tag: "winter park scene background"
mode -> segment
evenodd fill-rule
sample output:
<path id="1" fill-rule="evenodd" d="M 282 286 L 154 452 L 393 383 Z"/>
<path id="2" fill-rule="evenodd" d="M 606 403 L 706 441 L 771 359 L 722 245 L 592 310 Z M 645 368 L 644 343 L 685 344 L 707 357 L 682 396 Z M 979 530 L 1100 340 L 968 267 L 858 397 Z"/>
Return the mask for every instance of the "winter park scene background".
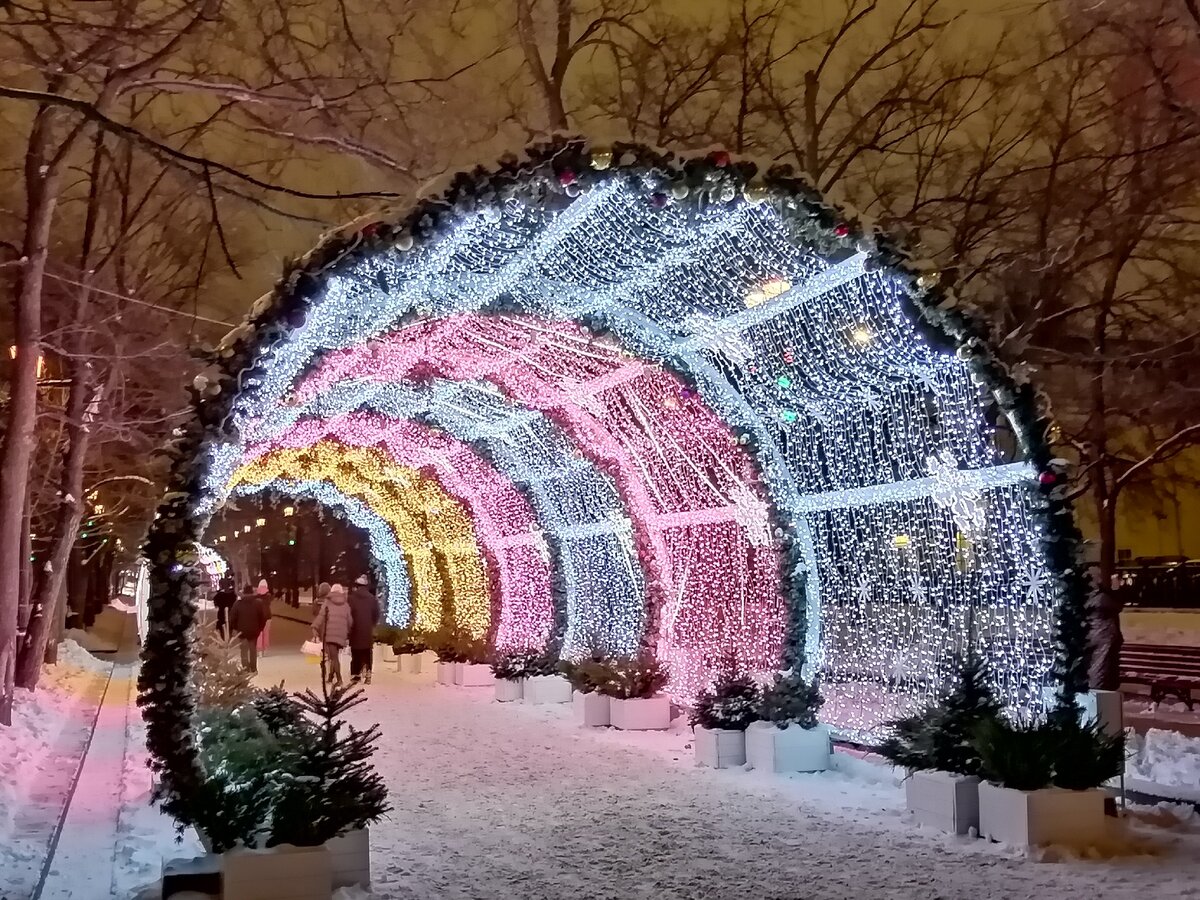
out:
<path id="1" fill-rule="evenodd" d="M 0 889 L 2 900 L 421 898 L 1191 897 L 1200 894 L 1200 345 L 1195 169 L 1200 155 L 1200 14 L 1191 0 L 830 0 L 826 2 L 611 0 L 185 2 L 16 0 L 0 6 L 0 281 L 5 286 L 0 499 Z"/>

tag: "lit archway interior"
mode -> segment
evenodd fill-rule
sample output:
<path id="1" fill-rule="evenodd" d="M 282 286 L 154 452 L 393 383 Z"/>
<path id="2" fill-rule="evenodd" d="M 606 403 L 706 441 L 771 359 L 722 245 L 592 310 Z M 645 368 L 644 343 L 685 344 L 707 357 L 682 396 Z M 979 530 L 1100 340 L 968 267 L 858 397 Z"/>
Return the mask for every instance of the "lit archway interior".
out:
<path id="1" fill-rule="evenodd" d="M 211 513 L 232 494 L 267 491 L 317 499 L 369 531 L 391 623 L 428 631 L 452 625 L 503 649 L 537 649 L 575 658 L 592 651 L 653 653 L 671 670 L 670 693 L 686 704 L 726 666 L 759 675 L 796 665 L 823 684 L 825 718 L 848 736 L 867 736 L 882 722 L 928 701 L 969 647 L 988 657 L 999 689 L 1013 708 L 1036 711 L 1054 680 L 1079 681 L 1082 593 L 1072 562 L 1074 530 L 1030 388 L 1012 381 L 933 274 L 919 270 L 881 234 L 865 232 L 784 172 L 763 178 L 722 154 L 681 161 L 632 145 L 600 150 L 570 141 L 532 150 L 527 160 L 467 176 L 408 214 L 335 234 L 293 269 L 219 350 L 217 379 L 198 387 L 201 429 L 194 434 L 185 513 L 199 534 Z"/>

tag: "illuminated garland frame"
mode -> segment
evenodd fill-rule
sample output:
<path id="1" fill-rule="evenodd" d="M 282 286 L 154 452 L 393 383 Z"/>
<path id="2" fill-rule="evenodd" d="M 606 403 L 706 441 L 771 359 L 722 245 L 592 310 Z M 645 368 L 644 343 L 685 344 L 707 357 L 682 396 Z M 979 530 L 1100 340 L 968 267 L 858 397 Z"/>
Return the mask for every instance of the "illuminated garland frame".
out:
<path id="1" fill-rule="evenodd" d="M 212 378 L 198 378 L 191 391 L 195 415 L 167 449 L 172 459 L 168 488 L 143 550 L 150 565 L 149 633 L 143 647 L 138 703 L 144 710 L 151 764 L 160 777 L 158 795 L 165 811 L 184 824 L 195 820 L 190 800 L 198 795 L 201 778 L 191 726 L 193 706 L 188 687 L 190 661 L 186 643 L 195 614 L 196 544 L 208 522 L 194 514 L 206 498 L 203 467 L 210 446 L 233 439 L 231 411 L 241 392 L 252 390 L 276 344 L 305 319 L 308 307 L 327 277 L 377 253 L 431 241 L 480 204 L 543 191 L 579 192 L 595 177 L 622 175 L 667 203 L 674 185 L 700 193 L 718 184 L 755 200 L 788 197 L 792 223 L 815 251 L 827 255 L 850 250 L 866 240 L 872 268 L 884 267 L 910 287 L 900 299 L 913 323 L 933 346 L 954 350 L 991 395 L 1011 426 L 1027 460 L 1038 471 L 1039 508 L 1047 566 L 1061 589 L 1056 631 L 1053 675 L 1064 698 L 1086 689 L 1088 658 L 1086 623 L 1087 585 L 1077 562 L 1080 539 L 1066 494 L 1065 462 L 1055 459 L 1048 439 L 1050 423 L 1042 414 L 1032 385 L 1017 382 L 988 347 L 985 332 L 961 310 L 952 292 L 938 285 L 936 274 L 921 271 L 902 248 L 881 234 L 865 235 L 786 166 L 774 166 L 761 176 L 754 163 L 733 161 L 723 152 L 689 160 L 629 142 L 592 150 L 585 141 L 557 140 L 529 148 L 523 158 L 508 157 L 495 172 L 482 169 L 456 175 L 443 197 L 421 201 L 401 219 L 369 222 L 329 236 L 301 260 L 288 264 L 275 289 L 255 304 L 248 319 L 207 360 L 217 369 Z M 785 549 L 785 591 L 794 606 L 787 641 L 787 660 L 801 662 L 804 643 L 804 566 L 794 542 Z M 592 326 L 612 327 L 601 320 Z"/>

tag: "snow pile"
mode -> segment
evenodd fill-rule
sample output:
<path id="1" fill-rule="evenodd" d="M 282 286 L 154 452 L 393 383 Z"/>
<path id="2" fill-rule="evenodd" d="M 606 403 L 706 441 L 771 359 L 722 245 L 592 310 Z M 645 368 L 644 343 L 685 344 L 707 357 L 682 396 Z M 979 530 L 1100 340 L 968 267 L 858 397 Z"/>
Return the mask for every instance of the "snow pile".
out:
<path id="1" fill-rule="evenodd" d="M 38 879 L 53 834 L 92 727 L 105 676 L 110 668 L 75 645 L 60 657 L 60 664 L 44 670 L 36 693 L 17 689 L 11 728 L 0 727 L 0 897 L 28 896 Z"/>
<path id="2" fill-rule="evenodd" d="M 1188 789 L 1200 795 L 1200 738 L 1187 736 L 1178 732 L 1154 729 L 1150 729 L 1143 737 L 1135 737 L 1131 742 L 1134 752 L 1127 763 L 1127 775 L 1143 781 L 1166 787 Z"/>
<path id="3" fill-rule="evenodd" d="M 89 672 L 107 674 L 112 666 L 110 662 L 100 659 L 73 638 L 63 640 L 58 649 L 58 668 L 66 667 Z"/>

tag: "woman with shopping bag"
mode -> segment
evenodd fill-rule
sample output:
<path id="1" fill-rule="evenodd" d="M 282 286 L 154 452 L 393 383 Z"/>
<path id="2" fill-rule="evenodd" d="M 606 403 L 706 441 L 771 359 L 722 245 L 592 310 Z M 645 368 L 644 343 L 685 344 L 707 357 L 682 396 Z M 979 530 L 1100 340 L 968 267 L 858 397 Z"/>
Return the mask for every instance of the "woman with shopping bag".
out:
<path id="1" fill-rule="evenodd" d="M 353 622 L 353 618 L 344 586 L 335 584 L 313 621 L 312 630 L 314 639 L 322 643 L 322 657 L 324 676 L 330 683 L 342 685 L 340 658 L 340 651 L 348 645 Z"/>

